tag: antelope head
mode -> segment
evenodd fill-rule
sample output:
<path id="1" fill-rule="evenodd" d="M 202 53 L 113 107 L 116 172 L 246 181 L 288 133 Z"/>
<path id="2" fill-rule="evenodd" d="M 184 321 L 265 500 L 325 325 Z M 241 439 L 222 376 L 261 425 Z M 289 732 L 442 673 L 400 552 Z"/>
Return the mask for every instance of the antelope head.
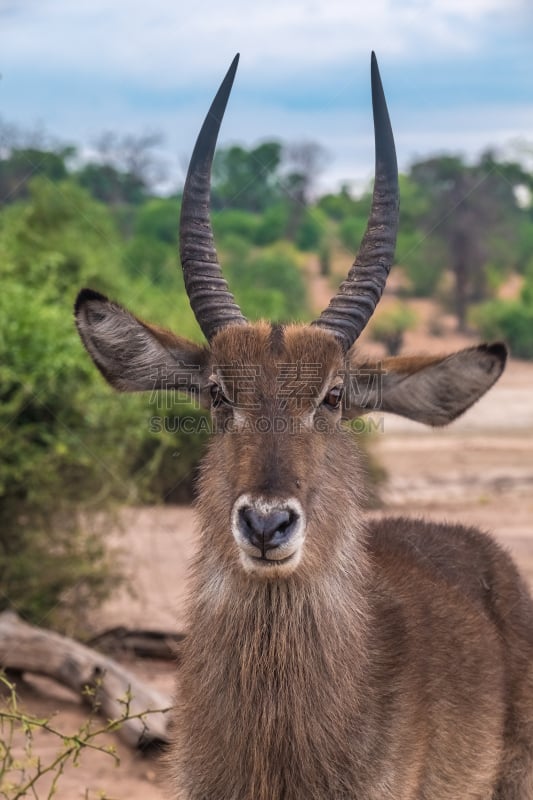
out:
<path id="1" fill-rule="evenodd" d="M 216 253 L 209 213 L 211 168 L 218 133 L 237 67 L 236 56 L 209 110 L 194 149 L 184 189 L 180 225 L 180 248 L 185 284 L 193 312 L 209 344 L 201 346 L 142 320 L 93 290 L 81 290 L 75 306 L 76 324 L 84 345 L 106 380 L 120 392 L 175 388 L 186 391 L 211 409 L 215 432 L 202 471 L 199 506 L 211 561 L 253 579 L 278 579 L 319 569 L 334 553 L 340 558 L 358 525 L 353 512 L 362 490 L 357 450 L 342 421 L 379 408 L 432 425 L 448 424 L 477 400 L 501 376 L 507 355 L 503 344 L 481 345 L 448 356 L 387 359 L 380 366 L 361 360 L 354 346 L 381 296 L 394 256 L 399 210 L 398 175 L 393 135 L 376 60 L 372 53 L 371 72 L 376 158 L 374 190 L 370 218 L 356 259 L 328 308 L 312 324 L 273 325 L 265 321 L 250 323 L 245 319 L 226 283 Z"/>

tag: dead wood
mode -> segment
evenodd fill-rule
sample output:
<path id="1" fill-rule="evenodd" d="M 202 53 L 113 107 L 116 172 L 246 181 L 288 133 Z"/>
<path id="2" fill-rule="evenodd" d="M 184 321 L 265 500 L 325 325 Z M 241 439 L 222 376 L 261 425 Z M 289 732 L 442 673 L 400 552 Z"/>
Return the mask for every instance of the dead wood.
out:
<path id="1" fill-rule="evenodd" d="M 143 658 L 149 658 L 171 660 L 175 661 L 179 659 L 179 647 L 185 637 L 185 633 L 156 630 L 130 629 L 123 626 L 118 626 L 102 632 L 92 638 L 89 644 L 104 652 L 112 655 L 122 653 Z"/>
<path id="2" fill-rule="evenodd" d="M 120 726 L 117 732 L 123 741 L 134 747 L 145 749 L 168 741 L 168 710 L 171 704 L 170 697 L 148 686 L 135 675 L 113 659 L 70 638 L 25 623 L 13 611 L 6 611 L 0 614 L 0 666 L 6 670 L 44 675 L 73 690 L 86 703 L 96 704 L 99 713 L 107 720 L 122 719 L 127 711 L 127 718 Z"/>

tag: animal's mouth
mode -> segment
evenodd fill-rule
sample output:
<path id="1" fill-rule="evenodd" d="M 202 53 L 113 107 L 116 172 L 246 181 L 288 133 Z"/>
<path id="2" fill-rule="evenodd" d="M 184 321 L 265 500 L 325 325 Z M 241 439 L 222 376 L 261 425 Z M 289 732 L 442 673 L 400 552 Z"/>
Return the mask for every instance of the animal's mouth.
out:
<path id="1" fill-rule="evenodd" d="M 295 551 L 289 555 L 283 558 L 278 558 L 276 559 L 265 556 L 255 557 L 257 556 L 249 556 L 253 561 L 263 568 L 267 568 L 271 566 L 280 566 L 288 563 L 295 558 Z"/>
<path id="2" fill-rule="evenodd" d="M 295 570 L 299 563 L 302 555 L 301 546 L 297 548 L 283 557 L 271 558 L 264 556 L 253 555 L 241 549 L 241 563 L 247 573 L 268 578 L 286 577 L 291 574 Z"/>

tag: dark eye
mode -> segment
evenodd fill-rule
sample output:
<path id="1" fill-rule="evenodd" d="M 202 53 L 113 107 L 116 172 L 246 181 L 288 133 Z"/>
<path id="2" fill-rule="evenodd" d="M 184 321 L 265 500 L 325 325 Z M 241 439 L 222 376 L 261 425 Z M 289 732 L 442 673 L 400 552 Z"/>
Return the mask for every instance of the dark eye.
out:
<path id="1" fill-rule="evenodd" d="M 340 407 L 344 392 L 344 387 L 340 386 L 331 388 L 323 399 L 322 405 L 323 405 L 332 410 L 337 409 Z"/>
<path id="2" fill-rule="evenodd" d="M 218 384 L 212 384 L 210 388 L 210 392 L 213 409 L 219 407 L 223 404 L 228 404 L 229 402 L 225 396 L 221 388 Z"/>

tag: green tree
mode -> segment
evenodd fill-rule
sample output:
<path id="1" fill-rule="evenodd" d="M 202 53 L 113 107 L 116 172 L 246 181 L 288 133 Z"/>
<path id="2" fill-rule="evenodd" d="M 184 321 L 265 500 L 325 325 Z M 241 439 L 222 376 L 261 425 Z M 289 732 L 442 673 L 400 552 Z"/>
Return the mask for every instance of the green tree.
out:
<path id="1" fill-rule="evenodd" d="M 427 197 L 427 210 L 422 213 L 422 221 L 427 234 L 444 241 L 455 280 L 454 303 L 459 329 L 465 330 L 468 306 L 472 302 L 486 297 L 488 288 L 486 278 L 488 261 L 494 261 L 496 239 L 512 242 L 519 214 L 513 186 L 501 172 L 493 154 L 485 153 L 476 165 L 467 166 L 460 157 L 448 156 L 436 157 L 413 165 L 410 172 L 410 178 Z M 513 261 L 506 248 L 508 261 Z M 501 264 L 503 269 L 510 264 Z"/>
<path id="2" fill-rule="evenodd" d="M 285 238 L 288 230 L 290 214 L 290 209 L 289 205 L 286 201 L 281 200 L 268 208 L 263 212 L 258 222 L 254 240 L 256 244 L 261 246 L 273 244 L 281 239 Z"/>
<path id="3" fill-rule="evenodd" d="M 217 242 L 221 242 L 226 236 L 238 236 L 252 244 L 256 238 L 258 229 L 263 216 L 240 209 L 233 209 L 229 208 L 217 211 L 212 214 L 212 223 L 214 232 Z"/>
<path id="4" fill-rule="evenodd" d="M 88 190 L 94 198 L 109 205 L 134 204 L 140 204 L 146 197 L 146 187 L 143 181 L 136 176 L 121 170 L 111 164 L 87 163 L 77 174 L 77 179 L 81 186 Z"/>
<path id="5" fill-rule="evenodd" d="M 30 180 L 37 176 L 41 176 L 53 182 L 64 180 L 67 176 L 67 161 L 75 152 L 73 148 L 67 147 L 54 151 L 27 147 L 29 148 L 15 148 L 8 150 L 4 156 L 0 158 L 0 206 L 5 203 L 12 203 L 27 197 L 29 193 L 28 186 Z"/>
<path id="6" fill-rule="evenodd" d="M 319 208 L 313 207 L 308 207 L 304 212 L 295 236 L 295 243 L 298 248 L 305 251 L 319 251 L 325 239 L 327 231 L 327 219 L 325 215 Z"/>
<path id="7" fill-rule="evenodd" d="M 514 356 L 533 360 L 533 269 L 530 269 L 519 298 L 510 300 L 494 300 L 482 305 L 474 311 L 473 318 L 485 337 L 495 339 L 504 339 L 509 345 Z"/>
<path id="8" fill-rule="evenodd" d="M 156 133 L 141 134 L 136 136 L 129 134 L 121 136 L 109 131 L 102 134 L 95 143 L 97 154 L 96 158 L 83 166 L 78 172 L 76 177 L 80 184 L 90 192 L 94 198 L 113 206 L 128 204 L 136 205 L 142 203 L 149 194 L 150 187 L 163 177 L 164 172 L 161 161 L 154 153 L 154 149 L 161 144 L 162 137 Z"/>
<path id="9" fill-rule="evenodd" d="M 266 248 L 254 255 L 246 250 L 246 245 L 234 239 L 227 247 L 223 257 L 224 270 L 237 301 L 241 306 L 244 314 L 252 319 L 267 318 L 277 321 L 285 322 L 296 319 L 304 319 L 308 314 L 305 282 L 300 267 L 298 253 L 291 244 L 281 242 Z"/>
<path id="10" fill-rule="evenodd" d="M 219 150 L 215 157 L 213 168 L 212 193 L 212 204 L 214 210 L 222 208 L 241 209 L 253 212 L 262 212 L 272 204 L 279 196 L 279 176 L 278 171 L 281 163 L 282 147 L 280 142 L 266 142 L 249 150 L 239 146 L 234 146 Z"/>
<path id="11" fill-rule="evenodd" d="M 326 154 L 324 149 L 317 143 L 305 141 L 289 145 L 284 148 L 285 161 L 288 167 L 281 184 L 289 205 L 289 217 L 286 235 L 291 241 L 295 241 L 303 249 L 307 248 L 298 243 L 298 239 L 305 238 L 306 233 L 301 231 L 302 227 L 310 229 L 310 224 L 306 212 L 310 204 L 314 187 L 318 176 L 324 165 Z"/>
<path id="12" fill-rule="evenodd" d="M 347 185 L 342 185 L 340 190 L 337 194 L 331 193 L 326 194 L 319 198 L 316 205 L 331 219 L 338 222 L 351 218 L 359 214 L 359 202 L 353 198 Z"/>
<path id="13" fill-rule="evenodd" d="M 399 353 L 402 347 L 405 333 L 414 327 L 417 321 L 416 313 L 405 303 L 398 303 L 382 312 L 377 314 L 371 321 L 370 326 L 370 334 L 373 340 L 379 342 L 383 343 L 386 347 L 388 355 L 395 356 Z"/>

